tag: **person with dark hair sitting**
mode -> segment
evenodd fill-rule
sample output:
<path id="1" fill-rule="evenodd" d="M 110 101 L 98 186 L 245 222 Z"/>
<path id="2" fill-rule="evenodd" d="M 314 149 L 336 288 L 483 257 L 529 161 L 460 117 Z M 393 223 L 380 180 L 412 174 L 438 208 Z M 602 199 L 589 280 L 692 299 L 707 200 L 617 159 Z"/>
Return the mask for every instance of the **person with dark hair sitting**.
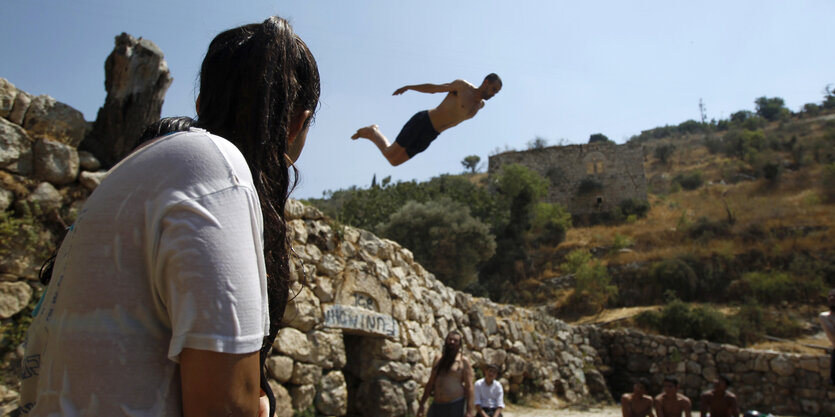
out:
<path id="1" fill-rule="evenodd" d="M 290 188 L 290 169 L 301 153 L 320 92 L 319 72 L 313 55 L 286 20 L 272 16 L 261 23 L 242 26 L 218 34 L 210 44 L 201 68 L 196 120 L 182 118 L 164 119 L 148 128 L 148 141 L 121 160 L 88 198 L 59 249 L 48 286 L 27 335 L 20 395 L 20 411 L 27 416 L 65 415 L 132 416 L 273 416 L 276 405 L 264 372 L 264 362 L 277 333 L 288 297 L 290 274 L 284 210 Z"/>
<path id="2" fill-rule="evenodd" d="M 691 412 L 692 404 L 689 398 L 678 392 L 679 383 L 677 379 L 673 377 L 666 377 L 663 382 L 663 389 L 662 393 L 655 397 L 655 409 L 658 417 L 691 417 Z"/>
<path id="3" fill-rule="evenodd" d="M 731 385 L 731 381 L 726 375 L 720 375 L 713 384 L 713 389 L 703 393 L 700 402 L 700 417 L 739 417 L 740 413 L 736 396 L 727 390 Z"/>
<path id="4" fill-rule="evenodd" d="M 478 379 L 474 385 L 476 413 L 477 417 L 500 417 L 505 406 L 503 399 L 503 388 L 500 382 L 496 380 L 498 376 L 499 370 L 498 366 L 493 364 L 486 364 L 484 371 L 484 378 Z"/>
<path id="5" fill-rule="evenodd" d="M 647 394 L 649 382 L 646 378 L 639 378 L 633 382 L 633 392 L 623 394 L 621 399 L 622 417 L 653 417 L 653 398 Z"/>
<path id="6" fill-rule="evenodd" d="M 409 90 L 425 93 L 446 93 L 445 99 L 435 108 L 416 113 L 404 126 L 393 144 L 381 133 L 379 126 L 375 124 L 358 129 L 351 139 L 365 138 L 374 143 L 391 165 L 396 166 L 405 162 L 426 149 L 440 133 L 473 117 L 485 105 L 485 101 L 491 98 L 502 89 L 502 80 L 494 72 L 486 76 L 480 86 L 476 87 L 468 82 L 460 79 L 444 84 L 427 84 L 408 85 L 395 90 L 393 95 L 399 95 Z"/>

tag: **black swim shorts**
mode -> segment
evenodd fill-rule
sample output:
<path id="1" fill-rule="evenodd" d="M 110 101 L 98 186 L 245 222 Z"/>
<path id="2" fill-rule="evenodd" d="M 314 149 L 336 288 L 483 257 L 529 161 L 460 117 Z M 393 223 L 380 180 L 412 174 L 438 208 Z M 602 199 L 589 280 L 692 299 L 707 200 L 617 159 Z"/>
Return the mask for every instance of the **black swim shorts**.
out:
<path id="1" fill-rule="evenodd" d="M 426 149 L 429 145 L 439 134 L 434 128 L 429 117 L 428 111 L 422 111 L 415 114 L 404 126 L 396 138 L 396 142 L 405 149 L 410 158 Z"/>

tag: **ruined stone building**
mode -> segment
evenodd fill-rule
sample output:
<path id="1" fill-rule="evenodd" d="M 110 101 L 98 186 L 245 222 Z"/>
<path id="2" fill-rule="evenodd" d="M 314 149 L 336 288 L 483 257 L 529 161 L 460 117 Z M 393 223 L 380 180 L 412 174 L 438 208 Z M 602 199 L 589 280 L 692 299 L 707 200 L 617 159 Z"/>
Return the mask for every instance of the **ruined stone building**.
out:
<path id="1" fill-rule="evenodd" d="M 633 199 L 643 201 L 647 201 L 647 187 L 643 164 L 643 153 L 641 147 L 631 147 L 609 143 L 594 143 L 582 145 L 556 146 L 522 151 L 512 151 L 490 156 L 488 172 L 491 178 L 498 174 L 503 166 L 516 163 L 534 170 L 548 180 L 550 184 L 547 201 L 564 205 L 575 216 L 591 215 L 610 212 L 615 209 L 625 200 Z"/>

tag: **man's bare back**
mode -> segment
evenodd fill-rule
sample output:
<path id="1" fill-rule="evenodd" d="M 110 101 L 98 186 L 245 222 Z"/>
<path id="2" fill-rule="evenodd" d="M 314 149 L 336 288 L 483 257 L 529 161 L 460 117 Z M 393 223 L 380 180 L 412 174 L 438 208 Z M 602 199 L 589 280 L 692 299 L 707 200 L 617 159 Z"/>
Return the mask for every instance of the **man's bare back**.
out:
<path id="1" fill-rule="evenodd" d="M 656 411 L 659 417 L 682 417 L 683 415 L 686 417 L 691 417 L 691 401 L 684 395 L 677 393 L 673 395 L 663 393 L 655 397 Z"/>
<path id="2" fill-rule="evenodd" d="M 622 409 L 622 413 L 624 417 L 640 417 L 653 416 L 652 410 L 653 406 L 653 399 L 648 395 L 639 395 L 632 393 L 626 393 L 621 397 Z"/>
<path id="3" fill-rule="evenodd" d="M 708 391 L 702 395 L 701 401 L 703 410 L 706 408 L 708 412 L 706 413 L 702 412 L 702 417 L 704 417 L 707 413 L 711 417 L 738 417 L 739 413 L 736 396 L 733 393 L 727 392 L 721 394 Z"/>

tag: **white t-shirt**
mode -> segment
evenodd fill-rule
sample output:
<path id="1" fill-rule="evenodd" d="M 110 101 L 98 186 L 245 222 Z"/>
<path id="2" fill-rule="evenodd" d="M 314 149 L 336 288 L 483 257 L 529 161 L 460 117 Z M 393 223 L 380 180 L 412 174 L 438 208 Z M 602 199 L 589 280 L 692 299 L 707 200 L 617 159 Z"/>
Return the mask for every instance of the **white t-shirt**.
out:
<path id="1" fill-rule="evenodd" d="M 128 156 L 114 168 L 90 196 L 61 245 L 50 284 L 28 334 L 24 359 L 20 403 L 25 415 L 173 416 L 182 415 L 178 358 L 183 348 L 238 354 L 258 351 L 269 326 L 265 265 L 263 257 L 263 218 L 248 166 L 238 149 L 226 140 L 199 129 L 165 136 Z"/>
<path id="2" fill-rule="evenodd" d="M 486 383 L 484 377 L 475 382 L 474 388 L 475 398 L 475 405 L 479 405 L 483 408 L 504 408 L 505 406 L 503 400 L 503 388 L 501 384 L 498 380 L 494 380 L 490 385 Z"/>

